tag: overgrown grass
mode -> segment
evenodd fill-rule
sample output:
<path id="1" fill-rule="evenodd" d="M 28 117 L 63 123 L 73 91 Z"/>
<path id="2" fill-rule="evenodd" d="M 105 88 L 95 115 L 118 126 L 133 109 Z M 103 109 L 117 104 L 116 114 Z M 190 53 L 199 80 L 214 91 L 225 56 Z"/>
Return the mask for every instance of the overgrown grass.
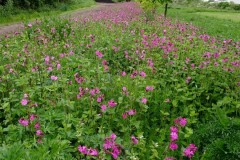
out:
<path id="1" fill-rule="evenodd" d="M 16 22 L 24 21 L 28 21 L 32 19 L 39 18 L 47 17 L 51 16 L 55 16 L 59 15 L 63 13 L 63 14 L 67 12 L 75 10 L 81 8 L 89 7 L 95 5 L 95 1 L 93 0 L 81 0 L 76 4 L 77 3 L 67 4 L 61 3 L 55 6 L 57 7 L 54 8 L 49 6 L 45 6 L 37 10 L 29 10 L 15 9 L 14 13 L 12 15 L 8 16 L 1 16 L 0 14 L 0 25 L 3 25 Z"/>
<path id="2" fill-rule="evenodd" d="M 194 25 L 200 27 L 202 31 L 207 33 L 210 35 L 218 37 L 221 39 L 232 39 L 236 41 L 240 40 L 240 35 L 239 31 L 240 25 L 240 17 L 239 19 L 240 12 L 223 10 L 212 9 L 208 9 L 204 8 L 205 9 L 197 8 L 188 8 L 181 7 L 177 8 L 170 8 L 168 11 L 168 17 L 170 17 L 176 20 L 190 22 Z M 158 10 L 163 13 L 163 7 Z"/>

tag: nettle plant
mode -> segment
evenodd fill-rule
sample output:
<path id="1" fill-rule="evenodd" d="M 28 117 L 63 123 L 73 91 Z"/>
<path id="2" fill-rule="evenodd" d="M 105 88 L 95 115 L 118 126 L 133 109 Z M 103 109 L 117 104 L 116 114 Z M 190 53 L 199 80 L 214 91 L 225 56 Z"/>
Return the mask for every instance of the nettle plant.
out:
<path id="1" fill-rule="evenodd" d="M 174 22 L 161 16 L 154 16 L 155 20 L 148 23 L 142 17 L 143 13 L 141 8 L 134 2 L 118 4 L 112 8 L 107 8 L 90 14 L 86 17 L 73 18 L 69 20 L 60 20 L 54 19 L 38 21 L 34 24 L 26 24 L 23 31 L 1 37 L 0 75 L 0 101 L 1 105 L 0 110 L 0 143 L 0 159 L 49 159 L 199 159 L 203 157 L 203 147 L 194 144 L 199 140 L 194 138 L 194 129 L 198 127 L 199 123 L 205 124 L 220 107 L 229 117 L 234 118 L 239 116 L 239 97 L 240 93 L 239 64 L 239 48 L 240 42 L 229 40 L 220 41 L 206 34 L 202 34 L 194 25 L 186 23 Z"/>

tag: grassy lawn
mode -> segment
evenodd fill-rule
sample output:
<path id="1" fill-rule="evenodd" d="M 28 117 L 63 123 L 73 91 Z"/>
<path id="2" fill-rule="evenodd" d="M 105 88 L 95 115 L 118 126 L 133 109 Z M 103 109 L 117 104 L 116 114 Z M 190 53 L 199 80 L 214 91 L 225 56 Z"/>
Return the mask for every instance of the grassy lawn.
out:
<path id="1" fill-rule="evenodd" d="M 202 9 L 196 8 L 198 9 L 190 8 L 170 8 L 168 11 L 168 17 L 170 17 L 176 20 L 179 20 L 193 23 L 195 25 L 201 28 L 202 31 L 207 33 L 210 35 L 218 37 L 222 39 L 232 39 L 236 41 L 240 41 L 240 12 L 229 11 L 225 11 L 208 9 Z M 163 13 L 163 8 L 162 7 L 159 11 Z"/>
<path id="2" fill-rule="evenodd" d="M 15 14 L 6 17 L 2 16 L 0 16 L 0 26 L 3 25 L 9 24 L 22 21 L 28 21 L 32 19 L 47 17 L 52 16 L 57 16 L 57 15 L 70 13 L 77 9 L 89 7 L 95 5 L 95 1 L 91 0 L 86 0 L 88 1 L 82 1 L 82 3 L 78 4 L 61 4 L 55 8 L 51 8 L 45 7 L 38 10 L 22 10 L 16 9 Z"/>
<path id="3" fill-rule="evenodd" d="M 226 12 L 225 13 L 221 12 L 197 12 L 194 14 L 196 14 L 204 16 L 213 17 L 221 19 L 231 20 L 235 22 L 240 22 L 240 13 L 236 13 Z"/>

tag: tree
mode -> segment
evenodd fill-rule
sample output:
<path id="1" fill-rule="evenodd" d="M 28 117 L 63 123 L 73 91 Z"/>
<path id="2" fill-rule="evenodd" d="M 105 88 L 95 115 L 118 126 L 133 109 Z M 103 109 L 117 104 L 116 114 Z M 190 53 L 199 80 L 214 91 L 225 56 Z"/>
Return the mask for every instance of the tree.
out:
<path id="1" fill-rule="evenodd" d="M 169 5 L 167 4 L 172 2 L 172 0 L 138 0 L 141 4 L 142 7 L 146 10 L 152 10 L 155 14 L 155 11 L 158 6 L 158 4 L 166 5 L 165 6 L 164 17 L 166 18 L 168 6 Z"/>
<path id="2" fill-rule="evenodd" d="M 167 15 L 168 3 L 171 3 L 173 1 L 171 0 L 152 0 L 154 3 L 159 2 L 161 4 L 165 5 L 164 17 L 166 18 Z"/>

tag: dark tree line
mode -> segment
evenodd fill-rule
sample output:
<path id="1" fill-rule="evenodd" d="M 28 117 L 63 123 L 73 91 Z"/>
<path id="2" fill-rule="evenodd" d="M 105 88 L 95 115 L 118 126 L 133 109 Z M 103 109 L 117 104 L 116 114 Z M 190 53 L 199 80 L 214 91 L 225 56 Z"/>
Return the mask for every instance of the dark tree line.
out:
<path id="1" fill-rule="evenodd" d="M 58 3 L 70 3 L 74 0 L 0 0 L 0 5 L 4 5 L 3 6 L 7 4 L 7 1 L 12 1 L 15 8 L 16 7 L 23 8 L 23 9 L 25 8 L 30 9 L 28 8 L 35 9 L 36 9 L 42 6 L 47 5 L 53 6 Z"/>

